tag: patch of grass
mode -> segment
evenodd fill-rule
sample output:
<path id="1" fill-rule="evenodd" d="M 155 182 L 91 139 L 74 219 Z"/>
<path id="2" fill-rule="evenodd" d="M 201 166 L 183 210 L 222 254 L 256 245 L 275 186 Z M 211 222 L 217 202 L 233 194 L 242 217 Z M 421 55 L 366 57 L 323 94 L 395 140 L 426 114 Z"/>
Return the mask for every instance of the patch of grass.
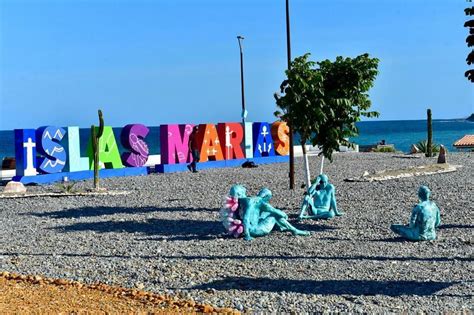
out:
<path id="1" fill-rule="evenodd" d="M 76 184 L 76 182 L 62 182 L 56 184 L 56 187 L 59 188 L 61 193 L 64 193 L 69 194 L 78 192 L 78 190 L 73 188 Z"/>

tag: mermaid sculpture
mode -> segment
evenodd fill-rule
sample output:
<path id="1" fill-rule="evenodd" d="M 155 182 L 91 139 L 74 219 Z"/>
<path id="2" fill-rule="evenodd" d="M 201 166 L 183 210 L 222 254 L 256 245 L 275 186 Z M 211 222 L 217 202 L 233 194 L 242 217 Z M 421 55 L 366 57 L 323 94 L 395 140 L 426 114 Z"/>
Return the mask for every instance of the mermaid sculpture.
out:
<path id="1" fill-rule="evenodd" d="M 329 183 L 328 176 L 324 174 L 320 174 L 317 178 L 314 184 L 310 186 L 304 198 L 298 219 L 330 219 L 334 217 L 344 215 L 339 210 L 338 212 L 335 194 L 335 189 L 333 185 Z M 310 215 L 306 215 L 307 210 Z"/>
<path id="2" fill-rule="evenodd" d="M 405 225 L 395 224 L 391 225 L 391 230 L 402 237 L 412 241 L 435 240 L 436 238 L 436 233 L 435 228 L 440 225 L 440 211 L 436 204 L 428 199 L 431 193 L 428 187 L 424 186 L 421 186 L 418 191 L 418 195 L 420 202 L 413 208 L 409 225 Z"/>
<path id="3" fill-rule="evenodd" d="M 245 187 L 241 185 L 235 185 L 231 187 L 229 195 L 226 200 L 225 206 L 221 211 L 221 219 L 227 231 L 235 237 L 239 237 L 243 233 L 245 240 L 251 240 L 255 237 L 264 236 L 270 233 L 276 225 L 280 231 L 289 231 L 296 235 L 309 235 L 309 232 L 297 229 L 288 222 L 288 217 L 284 212 L 273 207 L 269 204 L 272 194 L 270 190 L 265 188 L 260 191 L 256 197 L 247 197 Z"/>

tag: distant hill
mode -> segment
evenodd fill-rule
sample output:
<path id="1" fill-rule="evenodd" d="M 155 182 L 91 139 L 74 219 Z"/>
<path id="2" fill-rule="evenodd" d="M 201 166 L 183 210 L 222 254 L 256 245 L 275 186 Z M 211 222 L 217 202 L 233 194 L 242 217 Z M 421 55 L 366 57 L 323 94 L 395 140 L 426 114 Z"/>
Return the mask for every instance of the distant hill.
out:
<path id="1" fill-rule="evenodd" d="M 466 120 L 472 122 L 474 122 L 474 113 L 470 115 Z"/>

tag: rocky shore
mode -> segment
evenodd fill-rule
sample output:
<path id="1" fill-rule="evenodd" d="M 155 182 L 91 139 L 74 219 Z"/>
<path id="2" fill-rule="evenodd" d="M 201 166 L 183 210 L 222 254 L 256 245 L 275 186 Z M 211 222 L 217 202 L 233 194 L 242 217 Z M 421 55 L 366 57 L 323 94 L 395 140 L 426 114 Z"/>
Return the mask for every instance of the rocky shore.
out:
<path id="1" fill-rule="evenodd" d="M 284 164 L 263 165 L 253 169 L 232 168 L 207 170 L 197 173 L 154 174 L 149 176 L 107 179 L 101 180 L 101 185 L 109 190 L 130 191 L 125 195 L 97 196 L 37 197 L 0 200 L 0 271 L 39 275 L 44 277 L 61 278 L 89 283 L 100 282 L 175 296 L 221 307 L 231 307 L 243 311 L 305 312 L 322 311 L 378 312 L 425 311 L 472 311 L 474 286 L 473 244 L 474 216 L 474 153 L 449 154 L 449 163 L 463 166 L 455 172 L 425 176 L 402 178 L 380 182 L 345 182 L 346 178 L 359 177 L 366 171 L 371 172 L 418 166 L 436 162 L 436 158 L 407 159 L 390 154 L 372 153 L 334 155 L 334 162 L 325 164 L 325 171 L 336 188 L 338 206 L 346 214 L 329 221 L 294 221 L 304 192 L 299 186 L 303 182 L 302 159 L 296 159 L 297 190 L 288 190 L 288 166 Z M 247 187 L 249 194 L 256 194 L 261 187 L 269 187 L 273 192 L 272 205 L 287 212 L 296 226 L 313 232 L 310 237 L 294 237 L 290 234 L 279 232 L 248 242 L 226 236 L 219 221 L 219 210 L 230 185 L 240 183 Z M 407 242 L 397 238 L 389 229 L 391 223 L 407 223 L 412 207 L 417 201 L 416 191 L 420 185 L 428 185 L 433 193 L 433 199 L 441 209 L 442 222 L 437 241 L 421 243 Z M 28 186 L 28 192 L 49 192 L 59 190 L 56 186 Z M 310 160 L 311 171 L 319 170 L 319 158 L 313 155 Z M 76 184 L 79 189 L 91 188 L 92 183 L 88 181 Z"/>

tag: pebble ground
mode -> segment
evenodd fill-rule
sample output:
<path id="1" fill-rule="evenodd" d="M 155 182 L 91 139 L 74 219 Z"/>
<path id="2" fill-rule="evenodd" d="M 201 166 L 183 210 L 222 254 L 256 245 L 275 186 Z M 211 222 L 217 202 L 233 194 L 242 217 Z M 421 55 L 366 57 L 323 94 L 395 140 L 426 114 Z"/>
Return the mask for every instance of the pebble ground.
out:
<path id="1" fill-rule="evenodd" d="M 338 206 L 346 214 L 329 221 L 295 221 L 303 195 L 300 185 L 303 181 L 302 159 L 296 159 L 296 180 L 298 188 L 292 191 L 288 189 L 288 164 L 262 165 L 255 169 L 232 168 L 206 170 L 196 173 L 153 174 L 149 176 L 105 179 L 100 183 L 109 190 L 130 190 L 129 195 L 50 197 L 0 199 L 0 271 L 39 275 L 52 278 L 62 278 L 90 283 L 99 282 L 167 294 L 221 307 L 229 307 L 248 312 L 266 311 L 281 312 L 345 311 L 356 312 L 473 311 L 474 153 L 449 154 L 449 163 L 463 166 L 457 172 L 400 179 L 381 182 L 344 182 L 346 178 L 361 176 L 366 171 L 370 172 L 436 163 L 436 158 L 407 158 L 390 154 L 362 153 L 335 154 L 333 163 L 325 163 L 325 171 L 336 188 Z M 278 232 L 249 242 L 226 236 L 219 221 L 219 209 L 231 184 L 242 183 L 253 196 L 263 187 L 269 187 L 273 192 L 272 205 L 287 212 L 295 226 L 312 232 L 310 237 L 295 237 L 288 233 Z M 407 223 L 420 185 L 428 185 L 441 211 L 442 224 L 436 241 L 419 243 L 403 241 L 389 230 L 391 223 Z M 58 191 L 56 186 L 29 186 L 29 192 Z M 314 174 L 319 168 L 320 158 L 312 156 L 309 164 Z M 75 185 L 83 189 L 91 187 L 91 180 Z"/>

